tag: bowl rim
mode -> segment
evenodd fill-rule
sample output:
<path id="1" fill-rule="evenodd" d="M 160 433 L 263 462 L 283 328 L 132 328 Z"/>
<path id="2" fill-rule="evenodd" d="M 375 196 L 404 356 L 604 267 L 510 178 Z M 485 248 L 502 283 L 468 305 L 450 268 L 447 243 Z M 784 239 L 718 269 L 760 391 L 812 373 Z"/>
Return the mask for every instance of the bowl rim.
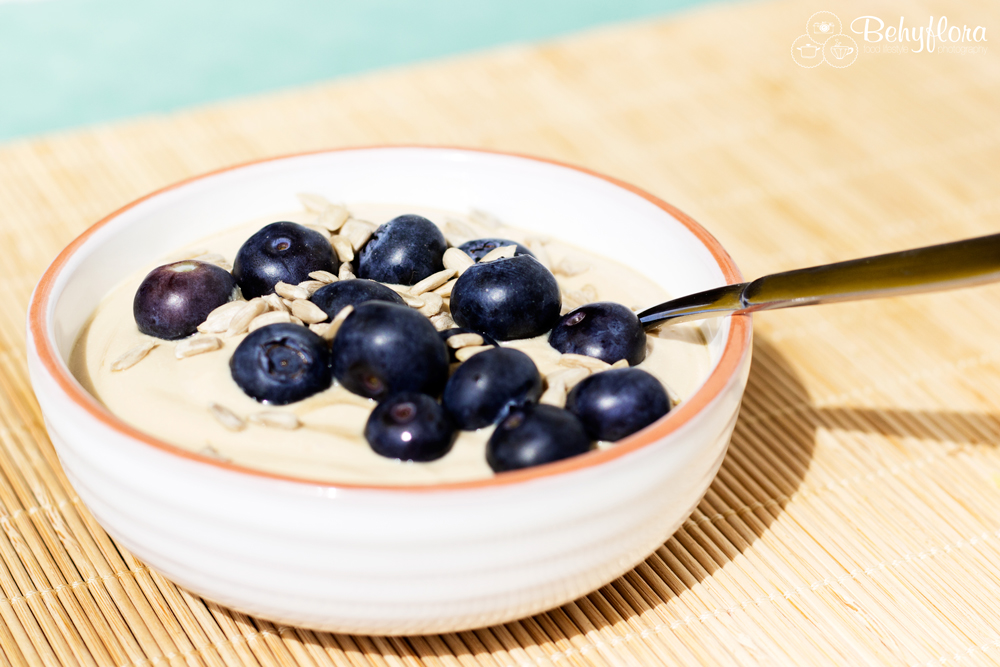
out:
<path id="1" fill-rule="evenodd" d="M 613 447 L 526 469 L 499 473 L 490 478 L 419 485 L 346 483 L 277 473 L 219 460 L 158 439 L 124 422 L 86 391 L 59 359 L 54 343 L 47 334 L 49 330 L 48 305 L 58 277 L 72 256 L 100 229 L 125 212 L 146 201 L 194 182 L 228 172 L 264 163 L 330 153 L 403 149 L 452 151 L 517 158 L 564 168 L 597 178 L 637 195 L 669 214 L 687 228 L 710 252 L 729 284 L 743 282 L 742 275 L 731 257 L 714 236 L 690 217 L 672 205 L 629 183 L 583 167 L 548 158 L 497 150 L 440 145 L 400 144 L 344 147 L 286 154 L 247 161 L 196 175 L 155 190 L 117 209 L 89 227 L 60 252 L 42 275 L 32 295 L 28 313 L 28 332 L 42 365 L 66 396 L 92 418 L 119 434 L 169 454 L 232 472 L 273 480 L 329 489 L 347 489 L 416 493 L 487 488 L 510 485 L 595 467 L 643 448 L 679 430 L 724 392 L 749 351 L 752 329 L 751 316 L 747 314 L 730 315 L 730 330 L 718 363 L 700 388 L 689 398 L 656 422 L 619 442 Z"/>

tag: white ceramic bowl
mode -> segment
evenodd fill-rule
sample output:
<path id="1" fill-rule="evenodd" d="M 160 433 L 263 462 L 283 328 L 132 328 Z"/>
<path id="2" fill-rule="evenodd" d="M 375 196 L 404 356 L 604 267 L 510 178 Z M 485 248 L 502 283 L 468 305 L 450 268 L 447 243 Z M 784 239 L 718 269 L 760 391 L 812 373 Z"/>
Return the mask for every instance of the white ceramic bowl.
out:
<path id="1" fill-rule="evenodd" d="M 343 485 L 275 475 L 213 460 L 161 442 L 123 423 L 83 390 L 66 365 L 74 340 L 104 294 L 125 277 L 177 247 L 249 219 L 297 208 L 296 192 L 317 192 L 337 201 L 403 203 L 463 211 L 476 206 L 514 225 L 558 237 L 631 265 L 677 295 L 740 280 L 732 260 L 706 231 L 674 208 L 633 187 L 581 169 L 528 157 L 448 148 L 388 147 L 330 151 L 261 161 L 194 178 L 144 197 L 95 224 L 57 257 L 37 285 L 29 311 L 28 360 L 33 386 L 63 467 L 79 495 L 111 535 L 149 565 L 188 590 L 236 609 L 280 622 L 339 632 L 391 635 L 455 631 L 503 622 L 552 608 L 594 590 L 626 572 L 668 538 L 701 499 L 723 459 L 736 418 L 750 363 L 751 325 L 746 315 L 706 323 L 714 369 L 698 391 L 669 415 L 610 449 L 482 481 L 421 487 Z"/>

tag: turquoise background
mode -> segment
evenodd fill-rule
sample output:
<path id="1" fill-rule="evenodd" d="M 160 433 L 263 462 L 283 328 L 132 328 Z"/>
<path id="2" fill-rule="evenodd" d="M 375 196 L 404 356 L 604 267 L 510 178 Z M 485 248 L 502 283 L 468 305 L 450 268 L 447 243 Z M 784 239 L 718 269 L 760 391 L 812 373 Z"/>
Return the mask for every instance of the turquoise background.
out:
<path id="1" fill-rule="evenodd" d="M 708 0 L 488 0 L 356 0 L 352 2 L 311 0 L 0 0 L 0 141 L 148 113 L 166 112 L 192 105 L 300 85 L 371 70 L 512 43 L 529 42 L 607 24 L 667 14 Z"/>

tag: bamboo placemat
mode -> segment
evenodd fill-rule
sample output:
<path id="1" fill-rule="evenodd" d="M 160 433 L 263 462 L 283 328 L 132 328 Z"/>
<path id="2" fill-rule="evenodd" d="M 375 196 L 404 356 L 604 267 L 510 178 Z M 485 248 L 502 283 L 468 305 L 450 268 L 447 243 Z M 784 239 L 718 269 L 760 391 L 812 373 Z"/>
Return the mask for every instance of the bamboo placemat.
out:
<path id="1" fill-rule="evenodd" d="M 7 297 L 0 318 L 0 665 L 375 665 L 508 666 L 696 664 L 751 665 L 994 664 L 1000 647 L 1000 287 L 757 315 L 752 375 L 729 455 L 703 503 L 672 539 L 621 580 L 557 610 L 505 626 L 451 635 L 391 639 L 341 636 L 273 625 L 199 600 L 167 582 L 108 539 L 68 486 L 45 434 L 23 365 L 24 315 L 31 287 L 59 249 L 92 222 L 139 195 L 192 174 L 258 157 L 324 147 L 386 143 L 442 143 L 519 151 L 574 162 L 635 183 L 682 207 L 721 238 L 749 276 L 993 232 L 1000 226 L 1000 61 L 996 55 L 864 54 L 849 68 L 799 69 L 788 50 L 815 8 L 788 2 L 717 7 L 662 22 L 611 28 L 542 46 L 509 49 L 203 109 L 0 147 L 0 283 Z M 845 20 L 866 14 L 918 24 L 947 13 L 952 24 L 998 26 L 1000 5 L 982 0 L 962 3 L 858 2 L 831 7 Z"/>

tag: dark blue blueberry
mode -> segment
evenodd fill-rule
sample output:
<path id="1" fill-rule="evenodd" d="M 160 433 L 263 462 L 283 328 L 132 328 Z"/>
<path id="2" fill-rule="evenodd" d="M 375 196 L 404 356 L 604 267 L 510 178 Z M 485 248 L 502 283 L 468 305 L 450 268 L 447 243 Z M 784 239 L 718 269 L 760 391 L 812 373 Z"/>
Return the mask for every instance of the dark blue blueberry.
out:
<path id="1" fill-rule="evenodd" d="M 651 374 L 636 368 L 624 368 L 604 371 L 590 376 L 576 385 L 567 397 L 566 408 L 578 417 L 592 439 L 613 442 L 621 439 L 647 426 L 668 413 L 670 409 L 670 403 L 663 385 Z"/>
<path id="2" fill-rule="evenodd" d="M 447 241 L 436 225 L 427 219 L 417 215 L 402 215 L 379 226 L 358 255 L 358 277 L 391 284 L 412 285 L 434 273 L 443 270 L 442 258 L 447 246 Z"/>
<path id="3" fill-rule="evenodd" d="M 498 347 L 498 343 L 490 337 L 472 330 L 458 327 L 450 328 L 439 332 L 439 337 L 447 343 L 448 339 L 455 335 L 469 333 L 475 333 L 483 338 L 483 344 Z M 450 362 L 455 363 L 458 361 L 455 355 L 456 350 L 448 346 Z"/>
<path id="4" fill-rule="evenodd" d="M 515 256 L 520 255 L 528 255 L 534 257 L 533 253 L 523 245 L 507 239 L 493 238 L 486 238 L 469 241 L 460 245 L 459 249 L 465 252 L 478 262 L 484 256 L 496 248 L 513 245 L 516 246 Z"/>
<path id="5" fill-rule="evenodd" d="M 458 427 L 464 430 L 474 430 L 495 423 L 512 407 L 537 402 L 542 392 L 542 381 L 534 362 L 524 353 L 516 349 L 499 347 L 478 353 L 463 363 L 450 377 L 445 387 L 442 400 L 443 406 Z"/>
<path id="6" fill-rule="evenodd" d="M 560 460 L 585 453 L 591 449 L 592 444 L 579 420 L 571 413 L 563 409 L 543 404 L 530 404 L 523 407 L 512 409 L 498 425 L 487 443 L 487 462 L 495 472 L 523 469 Z"/>
<path id="7" fill-rule="evenodd" d="M 347 389 L 357 394 L 380 401 L 392 394 L 408 391 L 424 393 L 435 396 L 441 393 L 448 376 L 448 355 L 445 344 L 427 318 L 406 306 L 377 301 L 359 304 L 343 323 L 334 340 L 332 349 L 334 377 Z"/>
<path id="8" fill-rule="evenodd" d="M 331 318 L 335 317 L 347 305 L 356 306 L 366 301 L 377 300 L 405 305 L 404 300 L 393 290 L 377 282 L 361 279 L 354 279 L 335 282 L 318 289 L 309 299 L 318 306 Z"/>
<path id="9" fill-rule="evenodd" d="M 328 240 L 320 233 L 293 222 L 276 222 L 267 225 L 253 235 L 240 247 L 233 265 L 233 274 L 241 288 L 244 297 L 248 299 L 272 293 L 277 282 L 295 284 L 307 280 L 310 272 L 322 270 L 337 274 L 339 263 Z"/>
<path id="10" fill-rule="evenodd" d="M 366 439 L 374 451 L 382 456 L 409 461 L 423 462 L 436 460 L 449 452 L 455 440 L 456 432 L 453 424 L 441 406 L 429 395 L 413 392 L 404 392 L 390 396 L 373 410 L 366 424 L 364 433 Z"/>
<path id="11" fill-rule="evenodd" d="M 332 381 L 329 348 L 325 340 L 305 327 L 290 323 L 279 323 L 262 327 L 250 333 L 237 347 L 230 361 L 231 375 L 236 384 L 248 395 L 258 401 L 271 404 L 282 405 L 298 401 L 328 388 Z"/>
<path id="12" fill-rule="evenodd" d="M 572 353 L 594 357 L 610 364 L 625 358 L 632 367 L 641 362 L 646 356 L 646 334 L 636 315 L 628 308 L 620 304 L 611 302 L 599 302 L 582 306 L 563 316 L 549 335 L 549 342 L 552 347 L 565 354 Z"/>
<path id="13" fill-rule="evenodd" d="M 212 310 L 233 299 L 236 289 L 236 282 L 230 273 L 215 265 L 195 260 L 186 260 L 157 267 L 145 277 L 136 292 L 133 303 L 133 315 L 139 330 L 145 334 L 168 340 L 183 338 L 192 334 Z"/>
<path id="14" fill-rule="evenodd" d="M 561 304 L 559 287 L 552 273 L 532 256 L 522 255 L 470 266 L 455 283 L 450 300 L 451 313 L 457 324 L 502 341 L 535 337 L 548 331 L 558 322 Z"/>

